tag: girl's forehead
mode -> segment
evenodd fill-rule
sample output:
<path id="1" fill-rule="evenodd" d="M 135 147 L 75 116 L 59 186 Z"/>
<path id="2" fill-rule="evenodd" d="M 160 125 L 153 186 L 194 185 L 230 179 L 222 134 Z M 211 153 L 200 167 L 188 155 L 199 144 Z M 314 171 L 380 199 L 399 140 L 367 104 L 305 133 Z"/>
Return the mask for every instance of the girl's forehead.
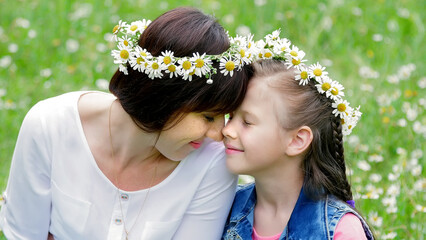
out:
<path id="1" fill-rule="evenodd" d="M 272 87 L 270 83 L 271 79 L 270 77 L 254 77 L 250 82 L 248 88 L 247 97 L 253 98 L 263 102 L 272 102 L 281 101 L 280 93 L 277 88 L 273 87 Z"/>

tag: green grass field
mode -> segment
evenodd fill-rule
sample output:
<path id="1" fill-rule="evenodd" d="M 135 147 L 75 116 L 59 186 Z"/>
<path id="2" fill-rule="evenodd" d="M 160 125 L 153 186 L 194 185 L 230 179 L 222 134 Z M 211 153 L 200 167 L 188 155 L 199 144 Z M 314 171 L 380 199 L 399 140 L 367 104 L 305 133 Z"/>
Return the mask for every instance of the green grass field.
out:
<path id="1" fill-rule="evenodd" d="M 85 89 L 105 90 L 105 85 L 115 70 L 110 52 L 115 46 L 109 41 L 112 29 L 120 18 L 129 22 L 144 18 L 153 19 L 166 10 L 182 5 L 195 6 L 216 17 L 232 36 L 250 31 L 258 39 L 278 28 L 282 30 L 281 37 L 286 37 L 306 52 L 308 63 L 319 62 L 326 66 L 330 76 L 344 84 L 347 98 L 353 106 L 361 105 L 362 118 L 355 130 L 345 141 L 345 153 L 357 206 L 373 227 L 379 239 L 426 239 L 426 180 L 424 171 L 426 155 L 426 127 L 425 20 L 426 4 L 416 0 L 363 0 L 353 1 L 335 0 L 323 1 L 249 0 L 245 1 L 181 0 L 177 1 L 139 0 L 116 1 L 108 0 L 71 1 L 25 0 L 8 1 L 0 0 L 0 192 L 5 189 L 13 150 L 21 122 L 29 108 L 40 100 L 70 91 Z"/>

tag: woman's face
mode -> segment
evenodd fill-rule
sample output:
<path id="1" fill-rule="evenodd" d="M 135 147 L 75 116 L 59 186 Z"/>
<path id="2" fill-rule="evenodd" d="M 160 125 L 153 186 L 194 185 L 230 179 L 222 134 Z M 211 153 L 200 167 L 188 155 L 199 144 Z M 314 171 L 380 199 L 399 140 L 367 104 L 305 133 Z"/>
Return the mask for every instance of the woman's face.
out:
<path id="1" fill-rule="evenodd" d="M 170 160 L 179 161 L 185 158 L 188 154 L 197 149 L 201 146 L 205 138 L 208 137 L 216 141 L 222 141 L 223 137 L 221 130 L 224 126 L 224 115 L 217 115 L 209 112 L 195 113 L 187 113 L 177 124 L 170 123 L 174 126 L 168 129 L 162 131 L 155 146 L 159 152 Z"/>

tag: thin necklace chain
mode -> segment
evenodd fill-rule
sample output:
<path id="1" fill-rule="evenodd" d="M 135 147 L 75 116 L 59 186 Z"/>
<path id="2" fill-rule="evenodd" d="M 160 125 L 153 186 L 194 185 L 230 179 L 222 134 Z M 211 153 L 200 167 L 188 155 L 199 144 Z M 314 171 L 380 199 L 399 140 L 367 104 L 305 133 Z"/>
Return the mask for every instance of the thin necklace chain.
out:
<path id="1" fill-rule="evenodd" d="M 124 229 L 126 236 L 126 240 L 128 240 L 131 231 L 136 224 L 139 217 L 142 211 L 146 201 L 149 195 L 154 180 L 156 176 L 158 163 L 159 160 L 157 160 L 155 167 L 153 176 L 149 185 L 149 187 L 146 194 L 143 202 L 134 223 L 133 224 L 129 230 L 127 230 L 126 225 L 125 219 L 122 207 L 122 203 L 121 198 L 119 194 L 119 184 L 117 174 L 114 175 L 117 186 L 116 188 L 117 190 L 116 196 L 117 195 L 118 195 L 123 224 Z M 112 140 L 111 127 L 111 112 L 113 104 L 115 100 L 111 103 L 111 105 L 109 109 L 109 117 L 108 121 L 109 133 L 110 144 L 112 155 L 113 160 L 115 160 L 115 154 Z"/>

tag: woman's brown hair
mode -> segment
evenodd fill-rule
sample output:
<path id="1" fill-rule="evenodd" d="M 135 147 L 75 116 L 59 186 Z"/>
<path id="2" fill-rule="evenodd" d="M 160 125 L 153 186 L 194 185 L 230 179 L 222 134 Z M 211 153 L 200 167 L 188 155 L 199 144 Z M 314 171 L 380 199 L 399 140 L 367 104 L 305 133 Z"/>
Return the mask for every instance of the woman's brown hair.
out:
<path id="1" fill-rule="evenodd" d="M 205 77 L 192 76 L 192 81 L 184 80 L 180 77 L 169 78 L 168 74 L 161 78 L 151 79 L 146 74 L 134 70 L 128 65 L 128 76 L 117 70 L 110 82 L 109 90 L 117 97 L 124 109 L 142 129 L 148 132 L 161 131 L 167 123 L 183 113 L 196 112 L 212 112 L 216 114 L 222 114 L 234 111 L 241 103 L 244 97 L 251 74 L 251 67 L 247 66 L 238 71 L 234 71 L 233 76 L 223 76 L 219 71 L 219 63 L 214 61 L 213 65 L 219 72 L 212 76 L 213 84 L 207 84 Z M 230 45 L 227 33 L 215 19 L 194 8 L 183 7 L 171 10 L 160 16 L 151 23 L 141 36 L 138 44 L 149 51 L 154 57 L 167 50 L 173 51 L 175 57 L 191 56 L 195 53 L 219 54 L 227 50 Z"/>

